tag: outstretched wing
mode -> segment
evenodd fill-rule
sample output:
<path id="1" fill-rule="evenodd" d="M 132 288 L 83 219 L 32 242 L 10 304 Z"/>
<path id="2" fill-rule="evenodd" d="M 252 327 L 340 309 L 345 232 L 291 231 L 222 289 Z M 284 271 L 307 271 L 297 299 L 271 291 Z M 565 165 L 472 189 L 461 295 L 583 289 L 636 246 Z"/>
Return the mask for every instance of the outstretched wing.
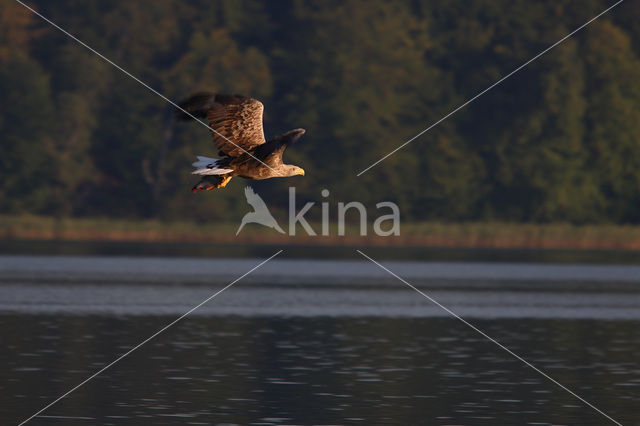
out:
<path id="1" fill-rule="evenodd" d="M 260 212 L 269 211 L 266 205 L 259 195 L 257 195 L 249 185 L 245 189 L 245 195 L 248 203 L 253 207 L 255 212 Z"/>
<path id="2" fill-rule="evenodd" d="M 262 120 L 264 107 L 262 103 L 254 99 L 239 95 L 214 94 L 209 92 L 201 92 L 192 95 L 180 103 L 176 115 L 178 119 L 185 120 L 197 118 L 207 118 L 210 126 L 213 130 L 213 137 L 215 145 L 221 153 L 230 156 L 237 156 L 257 146 L 265 143 Z"/>
<path id="3" fill-rule="evenodd" d="M 239 95 L 226 95 L 216 94 L 213 102 L 209 103 L 206 116 L 212 129 L 214 129 L 213 136 L 214 143 L 219 151 L 229 156 L 237 156 L 265 142 L 263 127 L 263 104 L 257 100 Z"/>

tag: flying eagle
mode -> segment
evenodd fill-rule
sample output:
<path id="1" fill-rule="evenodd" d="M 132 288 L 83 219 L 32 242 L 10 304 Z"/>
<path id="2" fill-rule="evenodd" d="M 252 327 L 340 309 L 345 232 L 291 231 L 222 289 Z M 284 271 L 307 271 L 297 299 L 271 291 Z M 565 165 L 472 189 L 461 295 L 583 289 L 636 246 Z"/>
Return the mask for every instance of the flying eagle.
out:
<path id="1" fill-rule="evenodd" d="M 221 158 L 217 159 L 200 156 L 193 166 L 197 169 L 191 173 L 203 176 L 192 189 L 194 193 L 200 190 L 208 190 L 225 187 L 232 177 L 237 176 L 252 180 L 260 180 L 275 177 L 286 177 L 306 174 L 299 166 L 283 164 L 282 156 L 285 149 L 305 133 L 304 129 L 291 130 L 268 141 L 265 139 L 262 122 L 264 106 L 258 100 L 239 95 L 230 95 L 207 93 L 196 93 L 179 104 L 182 109 L 177 111 L 177 117 L 182 120 L 197 118 L 206 118 L 213 132 L 213 140 Z"/>

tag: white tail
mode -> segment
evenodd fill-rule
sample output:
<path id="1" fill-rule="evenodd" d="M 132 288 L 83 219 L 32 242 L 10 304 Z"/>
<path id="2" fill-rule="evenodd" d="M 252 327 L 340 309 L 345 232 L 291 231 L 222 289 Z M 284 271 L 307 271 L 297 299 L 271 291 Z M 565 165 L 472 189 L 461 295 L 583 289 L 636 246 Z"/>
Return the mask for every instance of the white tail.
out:
<path id="1" fill-rule="evenodd" d="M 191 164 L 197 169 L 192 172 L 192 174 L 203 175 L 219 175 L 228 173 L 233 171 L 233 169 L 227 169 L 219 167 L 218 166 L 219 159 L 217 159 L 201 156 L 197 156 L 198 161 Z"/>

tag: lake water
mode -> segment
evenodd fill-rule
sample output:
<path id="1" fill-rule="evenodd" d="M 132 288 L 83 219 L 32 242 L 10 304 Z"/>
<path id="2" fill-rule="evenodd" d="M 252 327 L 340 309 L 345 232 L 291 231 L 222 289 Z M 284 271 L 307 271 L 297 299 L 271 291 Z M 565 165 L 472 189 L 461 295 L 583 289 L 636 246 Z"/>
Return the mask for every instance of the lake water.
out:
<path id="1" fill-rule="evenodd" d="M 343 260 L 291 258 L 286 251 L 231 287 L 28 423 L 37 425 L 208 424 L 420 424 L 447 425 L 545 424 L 602 425 L 613 423 L 404 284 L 357 254 Z M 0 325 L 2 332 L 0 383 L 0 425 L 19 423 L 268 257 L 274 250 L 262 258 L 99 256 L 0 255 Z M 478 261 L 435 259 L 424 261 L 384 261 L 384 265 L 624 425 L 640 424 L 640 265 Z"/>

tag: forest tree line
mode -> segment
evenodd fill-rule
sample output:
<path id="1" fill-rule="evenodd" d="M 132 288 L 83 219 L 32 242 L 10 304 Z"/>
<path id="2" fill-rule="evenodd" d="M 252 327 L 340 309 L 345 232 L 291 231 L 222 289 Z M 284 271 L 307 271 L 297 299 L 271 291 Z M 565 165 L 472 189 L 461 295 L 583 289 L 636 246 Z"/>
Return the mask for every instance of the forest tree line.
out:
<path id="1" fill-rule="evenodd" d="M 612 4 L 602 0 L 475 0 L 351 1 L 168 0 L 143 1 L 31 0 L 31 6 L 172 100 L 177 101 L 199 90 L 246 94 L 264 102 L 266 138 L 300 126 L 308 131 L 285 155 L 285 161 L 304 167 L 307 176 L 259 182 L 254 188 L 276 208 L 286 209 L 288 186 L 295 186 L 300 201 L 321 200 L 320 191 L 326 188 L 335 202 L 357 200 L 372 205 L 383 200 L 398 202 L 404 220 L 640 223 L 640 2 L 625 2 L 360 177 L 356 174 Z M 196 154 L 216 156 L 207 128 L 175 122 L 170 105 L 12 0 L 0 1 L 0 214 L 211 220 L 234 220 L 247 209 L 242 183 L 236 179 L 224 190 L 194 195 L 189 190 L 196 181 L 189 166 Z"/>

